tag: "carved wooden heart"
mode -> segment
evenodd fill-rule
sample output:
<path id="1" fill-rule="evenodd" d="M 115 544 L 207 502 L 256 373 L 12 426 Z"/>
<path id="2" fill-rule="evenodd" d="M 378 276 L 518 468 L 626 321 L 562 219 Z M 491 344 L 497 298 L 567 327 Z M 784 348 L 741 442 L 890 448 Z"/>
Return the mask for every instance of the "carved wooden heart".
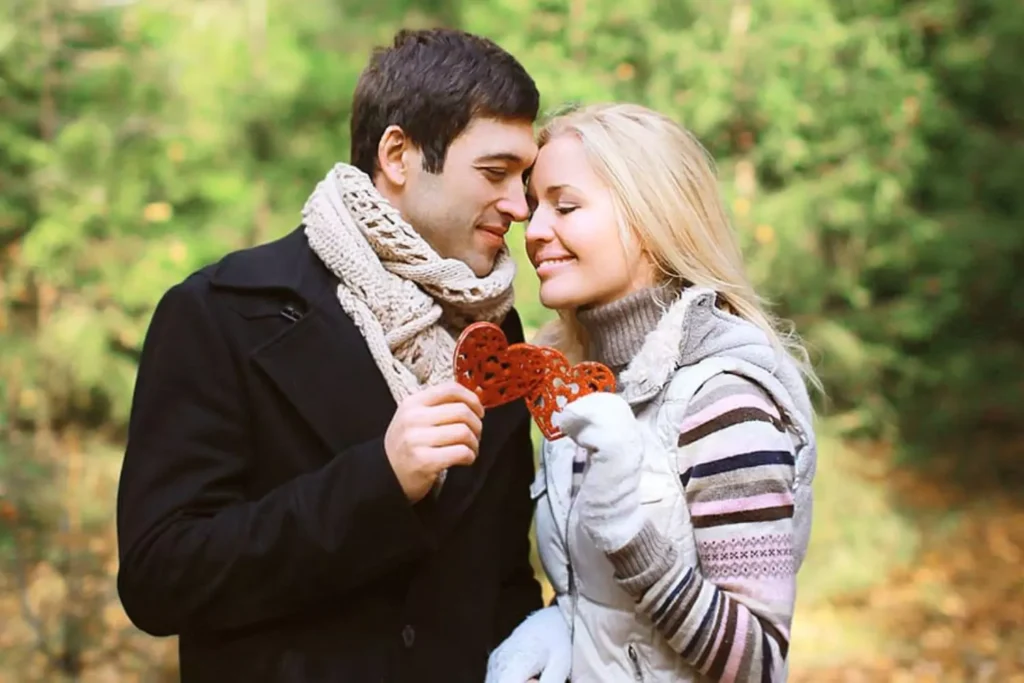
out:
<path id="1" fill-rule="evenodd" d="M 609 368 L 598 362 L 587 361 L 572 365 L 564 355 L 555 349 L 547 347 L 536 347 L 547 359 L 547 369 L 543 381 L 533 387 L 526 397 L 527 405 L 530 412 L 543 435 L 551 442 L 565 436 L 552 422 L 553 414 L 562 409 L 570 402 L 588 394 L 603 391 L 614 393 L 616 389 L 615 376 Z"/>
<path id="2" fill-rule="evenodd" d="M 525 397 L 528 409 L 545 438 L 553 441 L 565 436 L 552 423 L 553 415 L 571 401 L 597 391 L 615 392 L 614 374 L 603 364 L 588 361 L 572 365 L 562 353 L 553 348 L 522 343 L 509 345 L 502 329 L 493 323 L 479 322 L 466 327 L 457 342 L 454 357 L 455 380 L 479 395 L 485 408 L 491 408 Z"/>
<path id="3" fill-rule="evenodd" d="M 499 326 L 486 322 L 478 322 L 470 325 L 464 330 L 457 341 L 454 358 L 455 380 L 478 394 L 485 408 L 492 408 L 525 396 L 544 378 L 546 358 L 536 347 L 525 343 L 509 345 L 506 336 Z"/>

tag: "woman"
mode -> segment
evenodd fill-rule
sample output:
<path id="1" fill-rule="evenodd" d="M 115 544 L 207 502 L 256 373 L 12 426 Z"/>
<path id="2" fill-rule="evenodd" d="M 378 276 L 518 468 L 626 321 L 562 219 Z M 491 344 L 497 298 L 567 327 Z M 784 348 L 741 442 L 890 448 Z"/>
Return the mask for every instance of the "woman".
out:
<path id="1" fill-rule="evenodd" d="M 559 312 L 559 320 L 536 341 L 560 347 L 570 358 L 602 361 L 617 373 L 617 394 L 592 394 L 569 403 L 557 417 L 566 438 L 544 443 L 535 486 L 539 556 L 556 593 L 556 604 L 529 617 L 490 657 L 488 681 L 519 683 L 539 674 L 541 683 L 571 681 L 784 681 L 797 573 L 807 547 L 811 513 L 811 482 L 816 457 L 812 410 L 804 382 L 818 383 L 797 340 L 781 332 L 750 285 L 716 185 L 713 166 L 701 145 L 681 127 L 655 112 L 633 104 L 593 105 L 557 116 L 541 131 L 539 155 L 529 184 L 532 217 L 526 230 L 527 251 L 539 277 L 541 303 Z"/>

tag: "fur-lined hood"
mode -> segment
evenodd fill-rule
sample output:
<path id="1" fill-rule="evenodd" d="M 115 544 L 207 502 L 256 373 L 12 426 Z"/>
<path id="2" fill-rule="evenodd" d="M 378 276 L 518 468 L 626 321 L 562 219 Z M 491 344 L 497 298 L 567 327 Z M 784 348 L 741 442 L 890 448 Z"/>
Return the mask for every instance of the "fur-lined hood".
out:
<path id="1" fill-rule="evenodd" d="M 793 406 L 809 425 L 813 419 L 813 411 L 807 389 L 799 370 L 791 358 L 776 351 L 763 331 L 752 323 L 716 307 L 717 294 L 709 288 L 692 286 L 683 290 L 668 307 L 655 329 L 648 334 L 639 352 L 619 377 L 620 392 L 627 401 L 635 404 L 651 399 L 663 390 L 679 370 L 713 357 L 728 357 L 749 363 L 774 376 L 784 387 Z"/>

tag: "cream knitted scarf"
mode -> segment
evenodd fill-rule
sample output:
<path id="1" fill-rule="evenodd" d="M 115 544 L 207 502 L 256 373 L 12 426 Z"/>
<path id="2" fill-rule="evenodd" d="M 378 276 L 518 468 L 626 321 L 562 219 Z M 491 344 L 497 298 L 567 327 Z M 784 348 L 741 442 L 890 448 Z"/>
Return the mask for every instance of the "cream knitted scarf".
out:
<path id="1" fill-rule="evenodd" d="M 468 324 L 480 320 L 500 323 L 512 306 L 515 265 L 506 247 L 501 250 L 492 273 L 479 279 L 463 261 L 441 258 L 378 191 L 365 173 L 353 166 L 339 162 L 319 183 L 303 208 L 305 231 L 311 248 L 340 281 L 337 291 L 338 301 L 359 328 L 396 402 L 425 386 L 453 379 L 452 364 L 456 333 Z"/>

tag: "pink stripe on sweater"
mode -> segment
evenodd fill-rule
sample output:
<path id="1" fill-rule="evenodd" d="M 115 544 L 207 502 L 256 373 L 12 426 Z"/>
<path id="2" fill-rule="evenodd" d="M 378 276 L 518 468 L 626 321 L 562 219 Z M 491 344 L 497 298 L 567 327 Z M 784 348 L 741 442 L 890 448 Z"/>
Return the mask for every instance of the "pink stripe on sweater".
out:
<path id="1" fill-rule="evenodd" d="M 760 509 L 794 504 L 792 493 L 769 493 L 741 498 L 691 503 L 690 510 L 692 516 L 703 516 L 719 514 L 725 514 L 742 511 Z"/>
<path id="2" fill-rule="evenodd" d="M 750 616 L 747 607 L 739 606 L 731 651 L 725 667 L 721 683 L 731 683 L 737 680 L 739 671 L 746 645 L 750 620 Z"/>
<path id="3" fill-rule="evenodd" d="M 753 578 L 746 576 L 738 576 L 716 580 L 717 584 L 724 589 L 731 591 L 765 604 L 780 603 L 789 603 L 795 600 L 795 579 L 793 573 L 786 576 L 764 576 Z"/>
<path id="4" fill-rule="evenodd" d="M 680 433 L 685 433 L 731 410 L 739 408 L 755 408 L 763 410 L 769 414 L 779 418 L 778 411 L 770 404 L 760 397 L 748 393 L 744 394 L 730 395 L 716 401 L 699 412 L 686 418 L 680 428 Z"/>

